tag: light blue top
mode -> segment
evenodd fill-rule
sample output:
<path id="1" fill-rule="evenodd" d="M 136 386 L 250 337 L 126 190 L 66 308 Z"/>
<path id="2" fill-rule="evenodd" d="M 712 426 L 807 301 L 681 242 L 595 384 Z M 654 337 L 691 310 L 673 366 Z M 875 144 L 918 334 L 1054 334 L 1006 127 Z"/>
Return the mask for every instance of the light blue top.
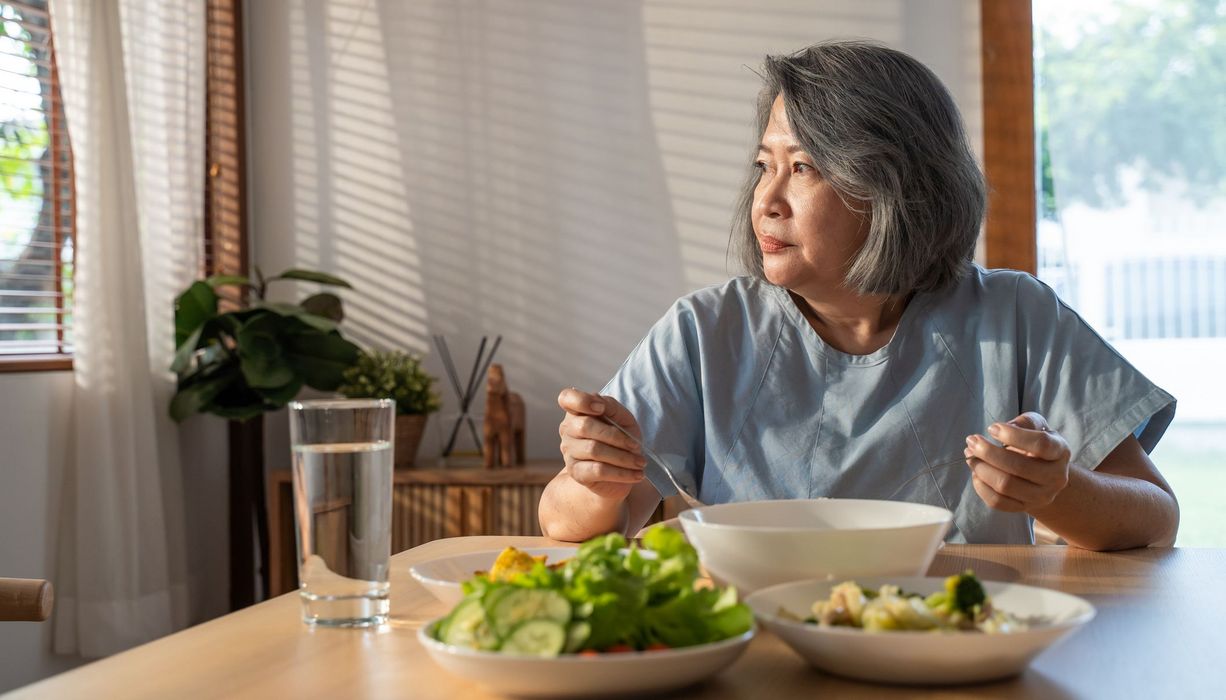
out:
<path id="1" fill-rule="evenodd" d="M 1092 469 L 1131 432 L 1150 452 L 1174 416 L 1175 398 L 1147 380 L 1042 283 L 1027 274 L 1004 270 L 986 271 L 976 266 L 953 290 L 939 294 L 917 294 L 905 310 L 892 341 L 869 355 L 850 355 L 829 347 L 813 329 L 785 289 L 743 276 L 680 298 L 635 348 L 603 391 L 621 401 L 639 419 L 645 442 L 697 485 L 698 497 L 706 503 L 809 497 L 888 498 L 910 476 L 941 463 L 958 462 L 912 482 L 892 498 L 948 507 L 956 514 L 949 541 L 979 543 L 1033 543 L 1033 521 L 1028 515 L 993 511 L 975 493 L 962 457 L 966 436 L 1030 410 L 1042 414 L 1070 443 L 1073 464 Z M 675 493 L 667 484 L 654 484 L 663 496 Z"/>

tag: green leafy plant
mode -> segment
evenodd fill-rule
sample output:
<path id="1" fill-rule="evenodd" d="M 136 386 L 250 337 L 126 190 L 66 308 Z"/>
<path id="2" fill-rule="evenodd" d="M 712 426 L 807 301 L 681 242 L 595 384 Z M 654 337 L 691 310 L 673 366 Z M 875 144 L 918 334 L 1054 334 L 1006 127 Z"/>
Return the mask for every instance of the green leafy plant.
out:
<path id="1" fill-rule="evenodd" d="M 426 414 L 439 410 L 441 400 L 433 388 L 435 379 L 423 370 L 419 357 L 401 351 L 362 351 L 355 364 L 343 372 L 343 382 L 337 391 L 350 398 L 390 398 L 395 400 L 397 415 L 415 415 Z"/>
<path id="2" fill-rule="evenodd" d="M 341 385 L 343 372 L 357 361 L 361 349 L 341 336 L 337 328 L 344 316 L 340 298 L 329 292 L 316 293 L 296 305 L 265 301 L 268 283 L 279 280 L 299 280 L 340 287 L 352 288 L 345 280 L 320 272 L 292 269 L 265 279 L 257 267 L 255 283 L 245 276 L 215 276 L 194 283 L 176 299 L 175 316 L 176 353 L 171 369 L 178 376 L 178 390 L 170 403 L 170 415 L 178 422 L 196 413 L 208 413 L 231 419 L 244 420 L 286 405 L 304 385 L 329 392 Z M 248 307 L 220 313 L 217 289 L 227 285 L 249 288 L 255 300 Z"/>

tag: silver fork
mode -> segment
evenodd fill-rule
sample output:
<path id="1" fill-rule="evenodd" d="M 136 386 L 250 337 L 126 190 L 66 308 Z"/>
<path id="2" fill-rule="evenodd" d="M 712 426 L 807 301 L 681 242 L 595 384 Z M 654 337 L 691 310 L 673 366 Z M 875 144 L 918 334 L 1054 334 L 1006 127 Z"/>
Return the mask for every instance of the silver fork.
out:
<path id="1" fill-rule="evenodd" d="M 690 494 L 681 486 L 665 462 L 660 458 L 640 440 L 636 438 L 624 428 L 606 416 L 600 415 L 600 419 L 612 426 L 635 443 L 648 461 L 647 469 L 649 477 L 652 472 L 651 468 L 654 464 L 658 471 L 662 472 L 667 479 L 675 489 L 687 506 L 691 508 L 700 508 L 706 505 Z"/>

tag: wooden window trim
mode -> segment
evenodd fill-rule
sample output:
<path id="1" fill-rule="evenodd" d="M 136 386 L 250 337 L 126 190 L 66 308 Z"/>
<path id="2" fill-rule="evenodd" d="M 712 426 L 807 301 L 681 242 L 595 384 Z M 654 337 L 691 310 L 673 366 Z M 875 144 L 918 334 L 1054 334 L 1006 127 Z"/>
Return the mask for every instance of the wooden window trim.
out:
<path id="1" fill-rule="evenodd" d="M 250 261 L 249 238 L 247 234 L 244 55 L 244 0 L 206 0 L 206 180 L 204 252 L 201 269 L 203 275 L 247 275 Z M 228 506 L 229 584 L 231 610 L 236 610 L 256 602 L 258 595 L 265 598 L 272 562 L 265 560 L 261 569 L 256 568 L 256 541 L 262 558 L 268 555 L 267 511 L 263 474 L 263 417 L 247 421 L 228 421 L 229 461 L 227 495 Z M 229 310 L 243 306 L 247 290 L 225 285 L 219 289 L 221 310 Z M 252 586 L 259 576 L 259 587 Z"/>
<path id="2" fill-rule="evenodd" d="M 980 0 L 980 11 L 985 170 L 989 191 L 989 203 L 985 234 L 986 261 L 989 268 L 1011 268 L 1035 274 L 1037 270 L 1037 213 L 1036 209 L 1033 50 L 1033 22 L 1031 0 Z"/>
<path id="3" fill-rule="evenodd" d="M 56 371 L 71 371 L 73 366 L 72 355 L 14 355 L 0 358 L 0 374 L 9 373 L 26 373 Z"/>
<path id="4" fill-rule="evenodd" d="M 202 258 L 202 274 L 207 275 L 247 275 L 250 262 L 247 232 L 244 55 L 243 0 L 207 0 L 206 21 L 206 129 L 204 254 Z M 242 303 L 243 294 L 233 287 L 224 287 L 220 290 L 223 305 L 232 308 Z"/>

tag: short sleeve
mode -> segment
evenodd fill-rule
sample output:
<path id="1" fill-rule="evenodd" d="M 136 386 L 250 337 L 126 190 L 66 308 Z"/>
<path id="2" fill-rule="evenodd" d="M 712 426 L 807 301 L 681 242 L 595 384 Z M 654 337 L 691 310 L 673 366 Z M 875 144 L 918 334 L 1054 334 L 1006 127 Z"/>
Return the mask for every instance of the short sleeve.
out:
<path id="1" fill-rule="evenodd" d="M 702 422 L 702 398 L 699 379 L 694 368 L 698 367 L 698 333 L 692 311 L 683 300 L 676 303 L 650 330 L 634 349 L 601 392 L 616 399 L 629 409 L 639 423 L 645 444 L 664 460 L 682 483 L 697 493 L 705 449 Z M 669 483 L 652 482 L 663 497 L 674 495 L 676 491 Z"/>
<path id="2" fill-rule="evenodd" d="M 1105 457 L 1130 434 L 1134 433 L 1147 453 L 1152 451 L 1174 416 L 1176 401 L 1170 394 L 1154 385 L 1093 330 L 1082 318 L 1060 300 L 1051 288 L 1029 275 L 1018 275 L 1017 311 L 1019 339 L 1019 379 L 1022 411 L 1037 411 L 1068 441 L 1072 453 L 1071 464 L 1095 470 Z"/>

